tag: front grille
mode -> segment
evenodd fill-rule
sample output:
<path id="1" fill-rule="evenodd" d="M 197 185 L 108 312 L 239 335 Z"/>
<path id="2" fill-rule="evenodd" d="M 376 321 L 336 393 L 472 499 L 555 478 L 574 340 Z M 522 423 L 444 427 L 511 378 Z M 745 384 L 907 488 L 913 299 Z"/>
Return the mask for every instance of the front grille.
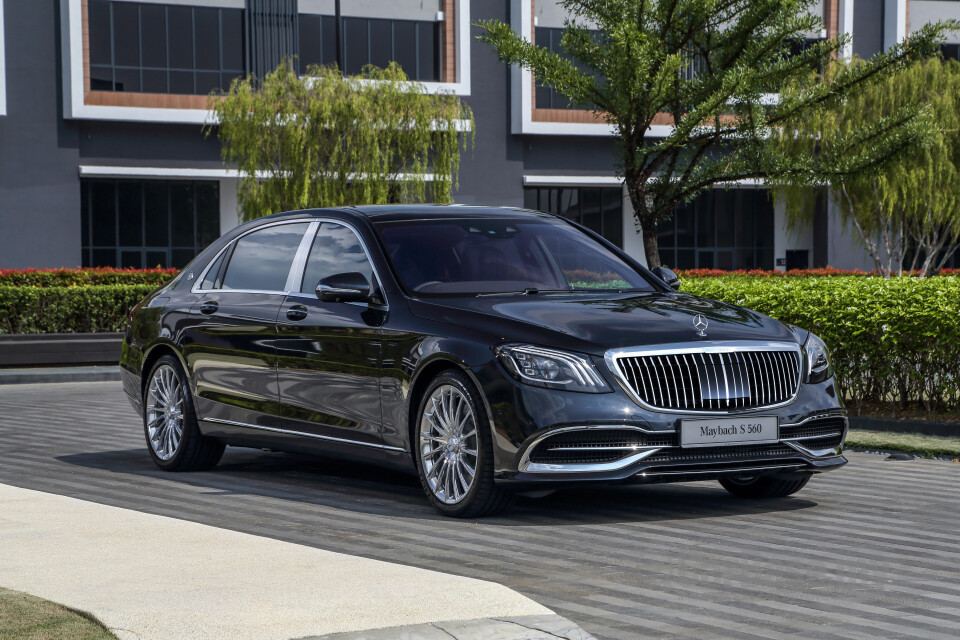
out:
<path id="1" fill-rule="evenodd" d="M 797 392 L 800 376 L 800 357 L 797 351 L 745 349 L 727 352 L 664 353 L 655 355 L 623 356 L 615 358 L 615 366 L 632 391 L 644 404 L 657 409 L 715 411 L 729 411 L 758 408 L 784 403 L 792 399 Z"/>
<path id="2" fill-rule="evenodd" d="M 555 464 L 567 464 L 612 462 L 633 454 L 640 448 L 655 446 L 674 447 L 676 438 L 674 433 L 657 434 L 647 433 L 632 429 L 584 429 L 563 432 L 547 437 L 535 446 L 528 459 L 532 463 Z"/>

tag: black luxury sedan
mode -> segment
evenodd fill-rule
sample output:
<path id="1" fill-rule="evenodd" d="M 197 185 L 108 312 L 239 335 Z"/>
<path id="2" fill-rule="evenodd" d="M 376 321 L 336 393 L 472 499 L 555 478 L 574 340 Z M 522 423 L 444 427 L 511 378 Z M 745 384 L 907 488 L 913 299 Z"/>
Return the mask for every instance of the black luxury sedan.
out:
<path id="1" fill-rule="evenodd" d="M 529 210 L 456 206 L 394 205 L 299 211 L 274 215 L 237 227 L 205 250 L 172 281 L 146 298 L 133 310 L 122 353 L 123 388 L 142 417 L 148 449 L 157 466 L 169 470 L 211 469 L 228 445 L 334 456 L 416 470 L 429 501 L 443 514 L 468 518 L 496 512 L 517 492 L 535 492 L 584 483 L 665 482 L 716 479 L 733 495 L 752 498 L 787 496 L 801 489 L 813 474 L 840 467 L 847 422 L 824 343 L 812 333 L 743 308 L 677 292 L 678 278 L 664 267 L 648 270 L 599 235 L 559 217 Z"/>

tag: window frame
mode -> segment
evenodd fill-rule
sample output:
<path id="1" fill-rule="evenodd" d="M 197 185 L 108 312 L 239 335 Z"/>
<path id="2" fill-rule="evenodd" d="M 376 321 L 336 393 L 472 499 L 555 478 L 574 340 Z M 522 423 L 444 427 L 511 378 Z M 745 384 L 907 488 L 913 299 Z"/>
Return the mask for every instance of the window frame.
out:
<path id="1" fill-rule="evenodd" d="M 346 304 L 366 306 L 388 307 L 388 302 L 376 264 L 365 241 L 355 225 L 347 221 L 334 218 L 298 218 L 289 220 L 284 220 L 256 226 L 233 238 L 211 257 L 197 278 L 190 292 L 196 294 L 219 293 L 245 293 L 282 294 L 287 296 L 317 300 L 316 295 L 300 291 L 308 256 L 316 236 L 323 224 L 330 223 L 341 225 L 350 230 L 357 239 L 371 267 L 375 282 L 371 282 L 371 292 L 378 292 L 383 301 L 383 305 L 375 305 L 371 302 L 351 302 Z M 240 239 L 252 233 L 269 227 L 292 224 L 301 224 L 305 222 L 309 223 L 302 237 L 285 282 L 285 290 L 222 289 L 222 281 L 230 262 L 234 248 Z M 214 281 L 214 288 L 201 288 L 202 283 L 206 280 L 207 273 L 225 252 L 229 252 L 222 263 Z"/>

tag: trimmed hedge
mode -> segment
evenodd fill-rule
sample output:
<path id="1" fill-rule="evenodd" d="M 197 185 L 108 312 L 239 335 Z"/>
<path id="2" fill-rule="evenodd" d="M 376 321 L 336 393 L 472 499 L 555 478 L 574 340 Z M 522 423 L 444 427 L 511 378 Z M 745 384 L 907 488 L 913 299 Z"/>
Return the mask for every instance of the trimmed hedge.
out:
<path id="1" fill-rule="evenodd" d="M 783 278 L 759 278 L 747 276 L 683 278 L 680 291 L 748 307 L 783 321 L 811 330 L 822 338 L 831 350 L 841 392 L 853 401 L 857 410 L 862 400 L 920 402 L 929 409 L 960 407 L 960 278 L 950 277 L 884 279 L 875 277 Z"/>
<path id="2" fill-rule="evenodd" d="M 704 277 L 727 277 L 737 275 L 744 275 L 768 278 L 773 277 L 808 277 L 843 276 L 876 277 L 876 271 L 869 272 L 858 270 L 845 270 L 828 267 L 812 269 L 795 269 L 786 271 L 757 269 L 753 270 L 737 270 L 733 271 L 713 269 L 702 269 L 674 270 L 681 277 L 697 278 Z M 960 269 L 945 268 L 937 275 L 944 276 L 952 275 L 960 277 Z M 918 274 L 914 272 L 905 274 L 907 276 Z"/>
<path id="3" fill-rule="evenodd" d="M 151 285 L 155 287 L 167 282 L 180 272 L 176 269 L 130 269 L 108 268 L 91 268 L 71 269 L 62 268 L 58 269 L 26 269 L 22 270 L 0 269 L 0 286 L 62 287 L 100 285 Z"/>
<path id="4" fill-rule="evenodd" d="M 151 284 L 122 285 L 105 285 L 58 287 L 0 286 L 0 334 L 76 333 L 97 332 L 117 332 L 125 330 L 128 314 L 136 304 L 157 287 Z"/>

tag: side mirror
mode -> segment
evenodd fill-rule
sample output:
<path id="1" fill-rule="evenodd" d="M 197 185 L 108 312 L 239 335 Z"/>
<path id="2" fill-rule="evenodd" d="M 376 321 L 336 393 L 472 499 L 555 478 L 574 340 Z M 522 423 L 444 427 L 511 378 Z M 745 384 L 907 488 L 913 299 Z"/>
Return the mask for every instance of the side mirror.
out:
<path id="1" fill-rule="evenodd" d="M 680 285 L 679 277 L 670 269 L 662 266 L 658 266 L 651 269 L 652 273 L 674 290 L 678 290 Z"/>
<path id="2" fill-rule="evenodd" d="M 358 272 L 347 272 L 326 277 L 319 282 L 316 288 L 316 294 L 319 300 L 329 302 L 348 302 L 365 301 L 369 299 L 371 286 L 364 275 Z"/>

